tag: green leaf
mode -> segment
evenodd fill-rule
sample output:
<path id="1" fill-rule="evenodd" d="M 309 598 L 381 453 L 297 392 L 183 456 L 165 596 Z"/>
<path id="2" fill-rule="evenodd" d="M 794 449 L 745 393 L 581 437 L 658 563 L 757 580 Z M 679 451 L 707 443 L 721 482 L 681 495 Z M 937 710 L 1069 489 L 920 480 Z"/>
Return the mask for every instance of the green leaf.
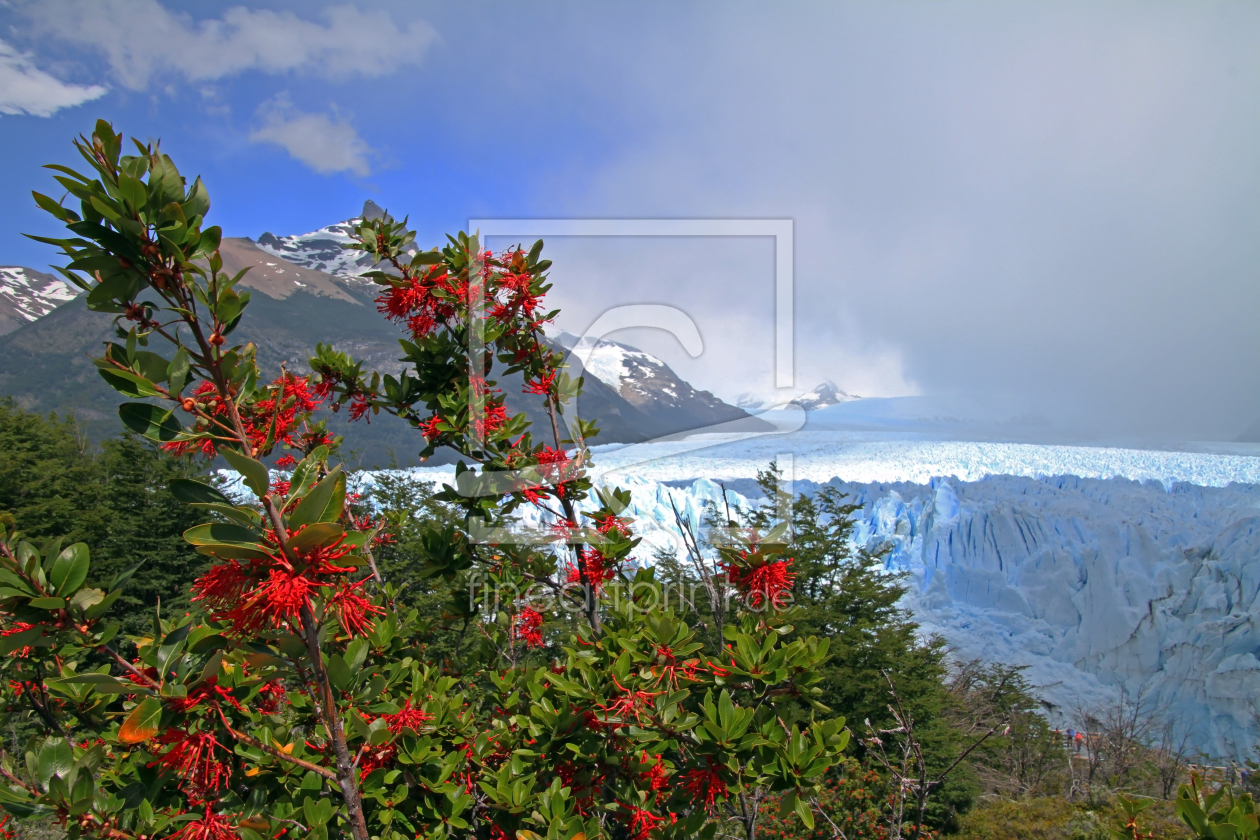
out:
<path id="1" fill-rule="evenodd" d="M 202 482 L 190 479 L 177 478 L 171 481 L 169 489 L 176 499 L 186 504 L 216 504 L 234 506 L 231 500 L 218 490 L 209 485 Z"/>
<path id="2" fill-rule="evenodd" d="M 56 610 L 64 609 L 66 605 L 65 599 L 58 597 L 42 597 L 32 599 L 29 603 L 31 607 L 39 609 Z"/>
<path id="3" fill-rule="evenodd" d="M 128 582 L 135 573 L 143 564 L 145 560 L 140 560 L 129 566 L 116 574 L 108 588 L 112 591 L 118 591 Z"/>
<path id="4" fill-rule="evenodd" d="M 147 397 L 160 396 L 159 392 L 151 381 L 134 373 L 113 368 L 100 368 L 98 371 L 101 377 L 116 391 L 130 397 Z"/>
<path id="5" fill-rule="evenodd" d="M 188 192 L 187 198 L 182 206 L 186 217 L 190 219 L 194 216 L 205 216 L 210 208 L 210 198 L 202 180 L 198 177 Z"/>
<path id="6" fill-rule="evenodd" d="M 141 211 L 148 202 L 148 191 L 146 186 L 143 182 L 122 172 L 119 177 L 119 190 L 133 211 Z"/>
<path id="7" fill-rule="evenodd" d="M 74 592 L 81 587 L 87 578 L 89 567 L 89 551 L 86 543 L 75 543 L 62 551 L 55 560 L 49 575 L 49 579 L 55 592 L 62 595 Z"/>
<path id="8" fill-rule="evenodd" d="M 353 680 L 353 675 L 344 659 L 339 655 L 334 654 L 327 657 L 326 664 L 326 669 L 330 680 L 339 691 L 343 691 L 349 687 Z"/>
<path id="9" fill-rule="evenodd" d="M 73 768 L 73 751 L 71 746 L 65 738 L 49 738 L 41 748 L 38 757 L 38 773 L 41 784 L 47 787 L 54 776 L 58 778 L 66 776 Z"/>
<path id="10" fill-rule="evenodd" d="M 206 523 L 189 529 L 183 533 L 184 539 L 192 545 L 236 544 L 253 545 L 263 542 L 263 536 L 252 530 L 235 524 L 225 523 Z"/>
<path id="11" fill-rule="evenodd" d="M 291 548 L 304 552 L 308 551 L 313 548 L 330 544 L 347 532 L 337 523 L 322 522 L 306 526 L 300 532 L 289 539 L 288 543 Z"/>
<path id="12" fill-rule="evenodd" d="M 202 253 L 209 254 L 216 253 L 220 246 L 222 236 L 222 232 L 220 227 L 216 225 L 203 229 L 201 238 L 198 244 L 198 250 Z"/>
<path id="13" fill-rule="evenodd" d="M 268 469 L 260 462 L 248 456 L 231 449 L 224 448 L 220 453 L 234 470 L 242 476 L 247 487 L 260 499 L 269 493 L 270 486 L 270 479 Z"/>
<path id="14" fill-rule="evenodd" d="M 797 792 L 794 788 L 787 791 L 783 794 L 779 811 L 779 818 L 784 819 L 793 812 L 797 805 Z"/>
<path id="15" fill-rule="evenodd" d="M 169 391 L 172 396 L 178 395 L 186 383 L 190 369 L 188 353 L 182 345 L 176 351 L 167 369 L 166 375 Z"/>
<path id="16" fill-rule="evenodd" d="M 103 602 L 106 596 L 102 590 L 95 588 L 84 588 L 77 591 L 70 600 L 70 605 L 75 608 L 84 611 L 92 606 Z"/>
<path id="17" fill-rule="evenodd" d="M 322 480 L 312 488 L 302 500 L 289 518 L 289 527 L 294 528 L 319 522 L 332 522 L 339 518 L 343 510 L 346 490 L 346 478 L 339 465 Z"/>
<path id="18" fill-rule="evenodd" d="M 814 827 L 814 819 L 811 807 L 804 799 L 797 798 L 795 804 L 795 809 L 797 814 L 808 829 L 812 830 Z"/>
<path id="19" fill-rule="evenodd" d="M 196 552 L 202 555 L 215 557 L 221 559 L 252 560 L 266 560 L 271 559 L 271 555 L 264 550 L 255 546 L 235 543 L 202 544 L 195 547 Z"/>
<path id="20" fill-rule="evenodd" d="M 97 692 L 112 694 L 123 694 L 132 693 L 138 690 L 136 685 L 128 681 L 124 681 L 107 674 L 99 673 L 90 673 L 64 678 L 62 682 L 72 684 L 84 684 L 92 686 Z"/>
<path id="21" fill-rule="evenodd" d="M 234 290 L 229 289 L 220 293 L 217 307 L 215 311 L 215 315 L 221 323 L 226 324 L 231 323 L 240 313 L 242 308 L 241 299 Z"/>
<path id="22" fill-rule="evenodd" d="M 152 697 L 148 697 L 133 709 L 119 731 L 119 739 L 125 743 L 132 744 L 142 743 L 152 738 L 157 734 L 163 707 L 159 699 Z"/>
<path id="23" fill-rule="evenodd" d="M 27 646 L 33 646 L 39 642 L 44 629 L 38 625 L 29 629 L 8 636 L 0 637 L 0 655 L 6 655 Z"/>
<path id="24" fill-rule="evenodd" d="M 151 440 L 161 443 L 171 442 L 180 438 L 184 431 L 178 420 L 173 415 L 173 409 L 165 410 L 158 406 L 145 403 L 123 403 L 119 409 L 119 415 L 126 427 Z"/>

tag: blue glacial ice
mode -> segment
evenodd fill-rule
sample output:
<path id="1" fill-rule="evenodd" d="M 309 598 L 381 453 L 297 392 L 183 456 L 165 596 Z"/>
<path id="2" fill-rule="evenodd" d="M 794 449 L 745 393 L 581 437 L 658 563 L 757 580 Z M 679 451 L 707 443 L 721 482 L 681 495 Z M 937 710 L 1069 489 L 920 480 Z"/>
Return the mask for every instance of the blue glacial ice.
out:
<path id="1" fill-rule="evenodd" d="M 1137 698 L 1191 729 L 1192 744 L 1218 759 L 1249 757 L 1260 736 L 1260 601 L 1260 458 L 1253 452 L 1172 451 L 937 440 L 879 432 L 808 429 L 793 435 L 740 440 L 719 435 L 629 447 L 597 447 L 597 481 L 633 490 L 636 530 L 646 538 L 641 559 L 650 560 L 652 548 L 678 547 L 670 500 L 695 517 L 705 501 L 722 499 L 721 480 L 737 505 L 756 492 L 751 477 L 775 457 L 802 492 L 830 482 L 861 502 L 855 536 L 864 546 L 889 545 L 885 568 L 907 575 L 906 604 L 926 632 L 942 634 L 957 656 L 1028 666 L 1027 675 L 1046 700 L 1051 717 L 1065 722 L 1123 697 Z M 452 468 L 415 470 L 418 477 L 443 479 Z"/>

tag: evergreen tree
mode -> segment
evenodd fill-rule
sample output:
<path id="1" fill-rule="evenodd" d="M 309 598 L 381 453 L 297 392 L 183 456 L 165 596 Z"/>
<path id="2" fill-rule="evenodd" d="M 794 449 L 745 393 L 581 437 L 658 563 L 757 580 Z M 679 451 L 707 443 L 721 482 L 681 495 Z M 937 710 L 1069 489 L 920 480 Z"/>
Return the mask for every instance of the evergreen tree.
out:
<path id="1" fill-rule="evenodd" d="M 0 509 L 27 538 L 36 541 L 61 538 L 64 544 L 84 542 L 95 547 L 90 585 L 104 587 L 118 573 L 137 562 L 143 563 L 110 613 L 128 632 L 138 632 L 152 623 L 152 610 L 161 602 L 165 614 L 187 611 L 189 584 L 208 566 L 207 560 L 182 539 L 183 532 L 201 521 L 198 511 L 178 501 L 167 489 L 173 479 L 206 476 L 207 469 L 189 459 L 175 459 L 159 454 L 152 445 L 132 436 L 106 441 L 98 451 L 88 445 L 71 417 L 42 416 L 22 410 L 11 398 L 0 402 L 0 483 Z"/>

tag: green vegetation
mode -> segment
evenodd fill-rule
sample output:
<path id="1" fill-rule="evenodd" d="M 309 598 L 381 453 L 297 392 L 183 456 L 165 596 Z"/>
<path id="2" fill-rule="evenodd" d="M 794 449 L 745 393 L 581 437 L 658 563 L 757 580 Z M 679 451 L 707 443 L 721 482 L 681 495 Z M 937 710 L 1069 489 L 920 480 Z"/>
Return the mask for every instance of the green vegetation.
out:
<path id="1" fill-rule="evenodd" d="M 208 471 L 203 464 L 162 454 L 149 442 L 130 436 L 106 440 L 98 447 L 90 445 L 72 419 L 25 412 L 10 399 L 0 401 L 0 509 L 29 540 L 62 538 L 65 543 L 82 542 L 93 546 L 93 575 L 88 585 L 100 587 L 138 560 L 144 563 L 110 614 L 132 633 L 151 625 L 153 610 L 160 602 L 165 615 L 189 609 L 189 588 L 194 578 L 208 567 L 208 561 L 182 539 L 183 532 L 201 521 L 197 511 L 178 501 L 167 488 L 173 479 L 205 477 Z"/>

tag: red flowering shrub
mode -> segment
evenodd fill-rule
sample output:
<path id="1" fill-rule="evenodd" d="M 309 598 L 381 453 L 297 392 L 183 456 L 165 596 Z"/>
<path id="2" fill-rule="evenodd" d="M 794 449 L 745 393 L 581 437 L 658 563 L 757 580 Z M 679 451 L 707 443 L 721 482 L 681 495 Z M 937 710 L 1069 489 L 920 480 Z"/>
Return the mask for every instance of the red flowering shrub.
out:
<path id="1" fill-rule="evenodd" d="M 759 834 L 770 840 L 833 840 L 841 833 L 851 840 L 887 840 L 889 836 L 887 815 L 891 793 L 885 781 L 874 771 L 864 770 L 858 762 L 851 759 L 843 763 L 840 773 L 831 774 L 817 789 L 817 816 L 812 827 L 806 826 L 795 812 L 782 814 L 782 794 L 771 794 L 763 809 Z M 932 840 L 936 833 L 925 830 L 919 835 L 925 840 Z"/>
<path id="2" fill-rule="evenodd" d="M 93 170 L 88 176 L 60 167 L 59 183 L 80 203 L 77 211 L 39 194 L 35 200 L 72 232 L 71 239 L 48 239 L 69 257 L 62 274 L 84 288 L 88 308 L 114 314 L 117 338 L 96 362 L 102 376 L 129 400 L 119 408 L 125 425 L 173 454 L 223 457 L 252 497 L 232 497 L 204 483 L 176 479 L 170 490 L 208 517 L 184 537 L 214 564 L 193 586 L 194 613 L 155 616 L 151 635 L 124 638 L 103 617 L 139 564 L 100 589 L 88 587 L 88 547 L 32 544 L 10 529 L 0 543 L 0 664 L 8 687 L 0 706 L 41 732 L 20 766 L 0 759 L 0 807 L 19 816 L 52 815 L 71 835 L 126 840 L 513 838 L 710 838 L 745 793 L 785 792 L 808 823 L 808 800 L 847 744 L 848 732 L 822 708 L 807 726 L 786 726 L 777 710 L 782 698 L 811 698 L 828 642 L 790 636 L 790 614 L 778 612 L 792 572 L 755 533 L 724 549 L 731 581 L 754 607 L 728 615 L 721 635 L 729 648 L 711 652 L 665 602 L 652 570 L 630 563 L 636 545 L 624 490 L 595 488 L 586 473 L 595 426 L 573 415 L 581 385 L 543 334 L 548 263 L 541 244 L 491 253 L 462 233 L 441 250 L 417 250 L 413 233 L 388 218 L 361 223 L 355 246 L 384 268 L 369 275 L 384 288 L 377 306 L 408 331 L 405 372 L 381 377 L 332 347 L 317 343 L 310 376 L 263 375 L 251 346 L 230 343 L 250 300 L 221 269 L 219 228 L 204 225 L 210 199 L 199 178 L 190 185 L 154 145 L 123 156 L 122 139 L 102 121 L 77 147 Z M 424 456 L 445 445 L 461 455 L 454 481 L 437 496 L 452 516 L 424 534 L 424 577 L 454 580 L 456 591 L 492 586 L 501 602 L 491 609 L 464 594 L 447 605 L 446 617 L 484 642 L 457 663 L 429 661 L 421 639 L 427 625 L 376 567 L 382 523 L 358 510 L 318 410 L 347 407 L 353 418 L 393 417 L 414 427 Z M 509 415 L 493 378 L 496 366 L 523 379 L 551 420 L 546 443 L 535 441 L 524 414 Z M 515 539 L 513 510 L 536 505 L 548 525 L 536 544 Z M 292 473 L 274 476 L 261 459 L 277 455 Z"/>

